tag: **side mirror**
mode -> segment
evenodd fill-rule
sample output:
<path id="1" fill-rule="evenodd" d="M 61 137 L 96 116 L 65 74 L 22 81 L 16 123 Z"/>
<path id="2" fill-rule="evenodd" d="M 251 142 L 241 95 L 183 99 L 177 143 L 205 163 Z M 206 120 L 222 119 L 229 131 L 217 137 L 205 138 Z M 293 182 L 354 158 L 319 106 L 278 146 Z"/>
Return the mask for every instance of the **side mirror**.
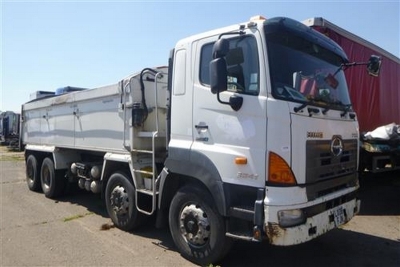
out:
<path id="1" fill-rule="evenodd" d="M 375 55 L 372 55 L 369 60 L 367 64 L 367 70 L 370 75 L 377 77 L 379 74 L 382 61 L 380 57 Z"/>
<path id="2" fill-rule="evenodd" d="M 213 59 L 210 63 L 210 82 L 211 92 L 214 94 L 227 90 L 227 69 L 226 62 L 224 58 L 215 58 L 217 59 Z"/>
<path id="3" fill-rule="evenodd" d="M 222 58 L 226 56 L 229 52 L 229 41 L 226 39 L 219 39 L 214 43 L 212 53 L 213 59 Z"/>
<path id="4" fill-rule="evenodd" d="M 243 98 L 239 96 L 233 95 L 229 98 L 229 102 L 223 101 L 220 98 L 220 93 L 227 90 L 228 83 L 227 79 L 228 73 L 227 65 L 225 57 L 229 52 L 229 41 L 225 39 L 220 39 L 213 45 L 213 59 L 210 63 L 210 85 L 212 94 L 217 94 L 217 98 L 218 102 L 222 104 L 229 105 L 233 110 L 238 111 L 241 107 L 243 103 Z"/>
<path id="5" fill-rule="evenodd" d="M 213 59 L 210 63 L 210 82 L 211 92 L 214 94 L 227 90 L 227 68 L 226 61 L 224 57 L 229 53 L 229 41 L 225 39 L 218 39 L 214 45 L 212 53 Z"/>

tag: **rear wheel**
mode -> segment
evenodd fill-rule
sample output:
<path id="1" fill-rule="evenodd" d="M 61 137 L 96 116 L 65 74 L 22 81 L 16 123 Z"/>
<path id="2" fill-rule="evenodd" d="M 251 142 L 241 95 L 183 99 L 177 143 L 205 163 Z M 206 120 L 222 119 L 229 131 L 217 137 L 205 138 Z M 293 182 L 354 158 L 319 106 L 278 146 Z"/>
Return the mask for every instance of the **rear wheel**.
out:
<path id="1" fill-rule="evenodd" d="M 207 191 L 192 187 L 182 187 L 174 197 L 171 203 L 169 215 L 169 224 L 172 237 L 181 255 L 191 261 L 201 265 L 206 265 L 215 263 L 222 259 L 229 250 L 232 244 L 232 240 L 225 235 L 225 224 L 223 218 L 218 212 L 213 203 L 211 195 Z"/>
<path id="2" fill-rule="evenodd" d="M 41 190 L 41 185 L 39 173 L 39 165 L 35 156 L 33 155 L 29 155 L 26 161 L 26 179 L 28 187 L 31 191 L 35 191 L 37 192 Z"/>
<path id="3" fill-rule="evenodd" d="M 132 183 L 126 174 L 121 172 L 113 173 L 107 183 L 105 195 L 107 210 L 108 213 L 115 226 L 123 230 L 127 231 L 132 230 L 140 226 L 144 223 L 145 215 L 139 212 L 136 207 L 135 200 L 135 189 Z"/>
<path id="4" fill-rule="evenodd" d="M 41 186 L 44 193 L 46 197 L 51 198 L 55 198 L 59 196 L 63 193 L 65 187 L 65 183 L 66 179 L 63 178 L 60 172 L 59 172 L 54 169 L 54 165 L 53 161 L 49 158 L 45 158 L 43 161 L 41 169 L 40 178 L 41 176 Z"/>

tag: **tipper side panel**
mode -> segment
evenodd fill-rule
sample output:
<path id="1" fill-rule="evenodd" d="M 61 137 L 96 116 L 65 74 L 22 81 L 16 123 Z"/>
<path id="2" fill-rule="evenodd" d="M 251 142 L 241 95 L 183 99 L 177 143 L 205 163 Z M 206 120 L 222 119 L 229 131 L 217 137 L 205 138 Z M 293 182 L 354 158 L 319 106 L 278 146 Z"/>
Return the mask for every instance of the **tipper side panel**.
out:
<path id="1" fill-rule="evenodd" d="M 124 151 L 132 149 L 151 149 L 151 142 L 135 138 L 140 131 L 154 131 L 158 128 L 160 132 L 165 133 L 166 105 L 166 80 L 157 81 L 158 99 L 156 109 L 155 79 L 144 79 L 145 95 L 149 114 L 146 121 L 139 127 L 132 127 L 132 109 L 133 103 L 141 101 L 141 92 L 138 73 L 113 85 L 56 96 L 29 102 L 23 105 L 22 139 L 24 144 L 46 145 L 60 147 L 107 152 L 116 151 Z M 165 148 L 165 142 L 158 145 Z M 156 116 L 160 124 L 156 126 Z"/>

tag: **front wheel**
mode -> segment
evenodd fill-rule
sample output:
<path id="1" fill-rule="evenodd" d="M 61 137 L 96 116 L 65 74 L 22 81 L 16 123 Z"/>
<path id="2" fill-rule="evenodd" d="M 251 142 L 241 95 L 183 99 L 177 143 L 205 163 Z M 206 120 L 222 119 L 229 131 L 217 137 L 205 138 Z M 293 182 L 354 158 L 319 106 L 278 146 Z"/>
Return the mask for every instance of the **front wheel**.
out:
<path id="1" fill-rule="evenodd" d="M 223 218 L 218 212 L 213 203 L 211 195 L 207 192 L 193 187 L 183 187 L 175 195 L 171 203 L 169 215 L 169 221 L 170 229 L 174 242 L 182 256 L 191 261 L 201 265 L 205 265 L 212 264 L 222 259 L 231 247 L 232 241 L 225 234 L 225 226 Z"/>
<path id="2" fill-rule="evenodd" d="M 129 179 L 127 175 L 121 172 L 113 173 L 107 183 L 105 195 L 107 211 L 109 215 L 115 226 L 123 230 L 127 231 L 132 230 L 138 227 L 143 224 L 145 215 L 139 212 L 136 207 L 135 200 L 135 189 L 133 185 Z"/>

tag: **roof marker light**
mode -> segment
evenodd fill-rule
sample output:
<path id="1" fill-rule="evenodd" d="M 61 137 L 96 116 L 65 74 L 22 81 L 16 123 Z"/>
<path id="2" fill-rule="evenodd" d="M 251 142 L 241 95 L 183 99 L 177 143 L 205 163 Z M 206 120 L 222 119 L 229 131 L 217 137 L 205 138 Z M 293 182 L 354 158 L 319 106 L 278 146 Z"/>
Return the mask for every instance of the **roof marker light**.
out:
<path id="1" fill-rule="evenodd" d="M 261 15 L 255 15 L 257 16 L 252 16 L 250 19 L 250 21 L 265 20 L 267 19 Z"/>

